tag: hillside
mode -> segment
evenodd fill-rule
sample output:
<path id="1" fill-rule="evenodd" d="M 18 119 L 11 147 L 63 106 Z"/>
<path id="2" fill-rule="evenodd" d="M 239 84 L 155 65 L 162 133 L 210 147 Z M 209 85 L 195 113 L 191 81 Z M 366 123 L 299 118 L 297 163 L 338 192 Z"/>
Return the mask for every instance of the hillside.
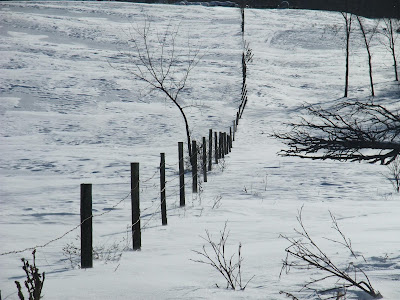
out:
<path id="1" fill-rule="evenodd" d="M 288 242 L 279 235 L 294 236 L 293 228 L 299 228 L 296 218 L 302 206 L 305 226 L 339 266 L 346 267 L 354 258 L 324 238 L 336 238 L 329 212 L 333 214 L 355 250 L 367 259 L 362 266 L 374 286 L 387 300 L 400 298 L 400 222 L 400 198 L 384 175 L 388 172 L 386 166 L 347 162 L 315 161 L 281 157 L 276 154 L 285 146 L 270 136 L 273 132 L 287 130 L 286 123 L 300 117 L 303 103 L 330 105 L 342 100 L 345 63 L 343 21 L 339 13 L 296 10 L 246 10 L 246 36 L 255 57 L 248 67 L 248 104 L 239 125 L 232 151 L 219 166 L 214 164 L 207 183 L 201 183 L 201 194 L 191 194 L 190 173 L 186 173 L 186 208 L 179 208 L 178 152 L 176 143 L 185 141 L 184 125 L 178 110 L 163 95 L 137 79 L 129 72 L 133 28 L 143 28 L 146 20 L 161 33 L 170 25 L 179 27 L 175 49 L 183 58 L 188 49 L 199 49 L 201 60 L 190 74 L 186 89 L 181 94 L 194 139 L 198 141 L 211 130 L 228 131 L 240 102 L 242 45 L 239 10 L 235 8 L 136 4 L 108 2 L 1 2 L 0 7 L 0 226 L 0 290 L 3 299 L 18 299 L 14 280 L 24 281 L 20 257 L 31 259 L 31 250 L 17 252 L 26 248 L 44 245 L 80 224 L 80 183 L 93 183 L 94 243 L 99 259 L 95 260 L 93 269 L 79 270 L 79 229 L 37 250 L 37 267 L 46 274 L 42 299 L 288 299 L 280 291 L 290 292 L 303 299 L 308 292 L 298 292 L 309 278 L 320 275 L 310 270 L 296 270 L 279 277 Z M 225 290 L 223 277 L 209 266 L 192 261 L 199 258 L 193 250 L 201 251 L 207 230 L 215 239 L 226 223 L 229 231 L 228 251 L 235 254 L 241 241 L 243 281 L 252 278 L 245 291 Z M 376 102 L 398 109 L 399 87 L 393 80 L 390 54 L 377 37 L 372 46 L 375 75 Z M 369 88 L 367 58 L 360 36 L 356 32 L 351 48 L 349 99 L 369 99 Z M 131 251 L 130 162 L 139 162 L 141 171 L 142 251 Z M 166 154 L 168 226 L 162 226 L 159 213 L 159 168 L 161 151 Z M 365 294 L 349 288 L 346 299 L 368 299 Z"/>

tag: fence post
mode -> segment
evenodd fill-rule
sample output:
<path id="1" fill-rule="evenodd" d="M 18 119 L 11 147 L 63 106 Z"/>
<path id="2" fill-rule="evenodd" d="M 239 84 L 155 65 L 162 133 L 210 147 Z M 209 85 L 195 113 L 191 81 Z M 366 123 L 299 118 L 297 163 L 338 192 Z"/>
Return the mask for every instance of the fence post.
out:
<path id="1" fill-rule="evenodd" d="M 231 140 L 232 142 L 233 131 L 231 126 L 230 129 L 229 142 L 229 146 L 230 152 L 232 147 L 232 143 Z"/>
<path id="2" fill-rule="evenodd" d="M 236 122 L 237 121 L 233 120 L 233 130 L 232 135 L 233 133 L 232 138 L 232 140 L 235 141 L 236 126 Z"/>
<path id="3" fill-rule="evenodd" d="M 222 135 L 224 146 L 224 155 L 227 155 L 228 153 L 228 146 L 226 133 L 225 131 Z"/>
<path id="4" fill-rule="evenodd" d="M 206 139 L 204 136 L 202 141 L 203 143 L 203 153 L 202 157 L 203 173 L 203 178 L 204 182 L 207 182 L 207 150 Z"/>
<path id="5" fill-rule="evenodd" d="M 93 268 L 93 251 L 92 244 L 93 240 L 92 229 L 92 184 L 81 184 L 80 197 L 80 203 L 81 225 L 81 268 Z"/>
<path id="6" fill-rule="evenodd" d="M 229 148 L 229 144 L 228 140 L 229 142 L 229 137 L 227 132 L 225 132 L 225 136 L 226 150 L 226 154 L 229 154 L 230 150 Z"/>
<path id="7" fill-rule="evenodd" d="M 220 158 L 224 158 L 225 155 L 224 150 L 224 144 L 223 133 L 221 132 L 219 132 L 219 138 L 220 142 L 219 143 L 220 147 L 219 148 Z"/>
<path id="8" fill-rule="evenodd" d="M 212 169 L 212 137 L 213 139 L 212 133 L 212 129 L 209 129 L 209 146 L 208 153 L 209 151 L 208 164 L 208 171 L 211 171 Z"/>
<path id="9" fill-rule="evenodd" d="M 192 191 L 193 193 L 197 193 L 198 189 L 197 166 L 197 146 L 196 141 L 192 141 Z"/>
<path id="10" fill-rule="evenodd" d="M 141 237 L 140 216 L 139 193 L 140 189 L 139 188 L 139 163 L 131 163 L 131 199 L 132 221 L 132 236 L 133 250 L 141 250 Z"/>
<path id="11" fill-rule="evenodd" d="M 161 158 L 160 165 L 160 184 L 161 204 L 161 211 L 162 221 L 162 225 L 167 225 L 167 220 L 166 205 L 166 201 L 165 182 L 165 153 L 160 153 Z"/>
<path id="12" fill-rule="evenodd" d="M 228 155 L 231 151 L 230 142 L 229 143 L 230 139 L 230 135 L 228 133 L 227 136 L 227 149 Z"/>
<path id="13" fill-rule="evenodd" d="M 236 117 L 236 127 L 239 123 L 239 119 L 240 117 L 239 116 L 239 112 L 237 112 Z"/>
<path id="14" fill-rule="evenodd" d="M 179 168 L 180 188 L 180 205 L 181 207 L 185 206 L 185 190 L 184 171 L 184 167 L 183 148 L 183 142 L 178 142 L 178 150 L 179 164 Z"/>
<path id="15" fill-rule="evenodd" d="M 223 154 L 227 155 L 228 153 L 228 148 L 227 137 L 227 133 L 225 132 L 223 133 L 224 145 L 224 151 L 225 153 Z"/>
<path id="16" fill-rule="evenodd" d="M 219 155 L 218 148 L 218 141 L 217 132 L 214 132 L 214 137 L 215 145 L 214 144 L 215 151 L 215 163 L 218 164 Z"/>

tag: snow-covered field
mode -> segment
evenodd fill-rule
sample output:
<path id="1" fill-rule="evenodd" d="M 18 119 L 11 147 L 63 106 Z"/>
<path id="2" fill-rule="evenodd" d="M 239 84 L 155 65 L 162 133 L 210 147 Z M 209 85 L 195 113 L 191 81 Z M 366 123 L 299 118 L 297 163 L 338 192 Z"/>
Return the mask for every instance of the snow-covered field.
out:
<path id="1" fill-rule="evenodd" d="M 234 8 L 155 5 L 102 2 L 1 2 L 0 10 L 0 288 L 3 299 L 18 299 L 14 280 L 24 280 L 20 257 L 31 259 L 31 249 L 21 253 L 3 254 L 45 244 L 80 224 L 79 184 L 93 183 L 93 204 L 94 216 L 94 246 L 100 254 L 92 269 L 78 269 L 79 257 L 73 254 L 75 247 L 79 247 L 79 229 L 37 250 L 37 267 L 46 273 L 43 293 L 45 299 L 286 299 L 279 291 L 292 292 L 301 299 L 306 294 L 296 293 L 310 276 L 318 276 L 313 270 L 295 271 L 278 278 L 288 244 L 279 234 L 293 236 L 298 210 L 303 206 L 303 220 L 309 231 L 338 265 L 346 266 L 353 258 L 323 237 L 334 238 L 329 211 L 335 215 L 343 232 L 350 238 L 354 249 L 367 259 L 363 266 L 373 285 L 387 299 L 400 299 L 400 199 L 385 176 L 387 170 L 384 166 L 354 163 L 322 162 L 280 157 L 276 154 L 284 145 L 268 136 L 276 130 L 285 130 L 285 123 L 297 117 L 304 102 L 328 105 L 342 98 L 344 79 L 343 23 L 341 14 L 298 10 L 246 10 L 246 38 L 255 56 L 248 73 L 249 101 L 239 126 L 232 152 L 226 158 L 223 166 L 214 166 L 207 183 L 202 183 L 202 194 L 191 194 L 189 172 L 186 176 L 187 206 L 179 209 L 177 170 L 177 142 L 186 140 L 183 121 L 177 109 L 160 94 L 133 78 L 132 74 L 121 70 L 121 66 L 129 67 L 129 59 L 124 53 L 131 28 L 143 26 L 146 19 L 161 32 L 168 24 L 179 25 L 179 36 L 176 43 L 177 51 L 200 48 L 201 60 L 190 76 L 187 88 L 182 95 L 193 136 L 198 141 L 212 129 L 225 132 L 233 122 L 240 97 L 242 45 L 239 10 Z M 201 250 L 206 229 L 216 238 L 226 222 L 230 233 L 228 244 L 232 254 L 242 242 L 243 280 L 253 277 L 245 291 L 225 290 L 223 277 L 210 267 L 191 261 L 199 258 L 192 250 Z M 390 53 L 376 40 L 373 45 L 377 101 L 395 107 L 400 89 L 393 81 Z M 140 162 L 141 176 L 142 251 L 136 252 L 123 249 L 130 246 L 130 162 Z M 369 93 L 366 53 L 358 36 L 352 45 L 349 97 L 367 98 Z M 168 226 L 162 226 L 159 214 L 159 184 L 158 169 L 160 152 L 166 152 Z M 346 299 L 367 299 L 364 294 L 349 289 Z"/>

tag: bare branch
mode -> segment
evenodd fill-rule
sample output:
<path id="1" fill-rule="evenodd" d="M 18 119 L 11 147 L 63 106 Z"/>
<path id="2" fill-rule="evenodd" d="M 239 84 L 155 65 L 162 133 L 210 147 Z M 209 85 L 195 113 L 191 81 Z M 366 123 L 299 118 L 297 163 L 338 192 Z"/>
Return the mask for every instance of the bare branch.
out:
<path id="1" fill-rule="evenodd" d="M 142 27 L 138 26 L 132 26 L 127 35 L 129 50 L 120 53 L 129 59 L 129 65 L 122 66 L 121 69 L 128 72 L 133 75 L 135 79 L 140 80 L 148 84 L 151 88 L 159 91 L 165 95 L 179 110 L 185 123 L 188 151 L 191 158 L 191 137 L 188 119 L 185 113 L 183 104 L 179 97 L 181 93 L 186 87 L 187 81 L 190 73 L 200 60 L 199 51 L 198 49 L 193 52 L 189 42 L 186 51 L 177 51 L 177 41 L 179 30 L 179 25 L 174 26 L 170 23 L 164 31 L 160 32 L 156 29 L 152 28 L 149 18 L 147 16 Z"/>
<path id="2" fill-rule="evenodd" d="M 276 133 L 272 135 L 281 140 L 290 147 L 289 149 L 280 151 L 280 155 L 323 160 L 328 159 L 343 161 L 366 161 L 372 163 L 379 162 L 383 164 L 388 164 L 394 160 L 400 153 L 400 116 L 398 111 L 392 112 L 380 105 L 372 103 L 364 103 L 358 101 L 340 103 L 329 109 L 324 109 L 319 106 L 313 106 L 303 107 L 311 118 L 307 118 L 303 117 L 299 123 L 290 123 L 291 131 L 284 133 Z"/>
<path id="3" fill-rule="evenodd" d="M 384 28 L 380 31 L 387 41 L 384 45 L 389 52 L 391 53 L 393 61 L 393 65 L 395 74 L 395 80 L 399 82 L 397 66 L 396 44 L 396 40 L 397 36 L 395 30 L 395 26 L 396 20 L 388 18 L 384 18 L 386 19 L 383 19 L 384 23 Z"/>
<path id="4" fill-rule="evenodd" d="M 211 255 L 206 249 L 206 245 L 203 245 L 202 250 L 203 251 L 191 250 L 202 258 L 192 261 L 212 266 L 216 270 L 223 276 L 227 283 L 227 288 L 245 290 L 248 284 L 255 276 L 251 277 L 244 285 L 242 281 L 242 265 L 243 259 L 241 252 L 242 245 L 239 243 L 237 259 L 235 254 L 228 256 L 226 249 L 226 244 L 230 233 L 227 230 L 227 223 L 226 221 L 223 231 L 220 232 L 219 240 L 218 242 L 214 242 L 209 232 L 206 230 L 206 237 L 202 237 L 212 249 Z"/>
<path id="5" fill-rule="evenodd" d="M 360 289 L 374 298 L 382 298 L 381 294 L 373 288 L 369 279 L 365 272 L 353 262 L 349 264 L 345 269 L 341 268 L 329 258 L 329 256 L 321 249 L 310 235 L 305 227 L 302 217 L 302 208 L 297 218 L 301 230 L 294 230 L 299 237 L 295 238 L 284 236 L 280 236 L 286 240 L 291 244 L 285 249 L 286 257 L 283 262 L 281 273 L 285 270 L 287 274 L 292 268 L 300 270 L 305 270 L 314 269 L 319 270 L 325 275 L 321 275 L 317 278 L 313 278 L 304 284 L 302 290 L 310 290 L 320 295 L 329 292 L 336 292 L 343 288 L 354 287 Z M 356 255 L 351 246 L 350 239 L 347 239 L 339 227 L 336 218 L 330 213 L 333 223 L 333 228 L 338 232 L 344 242 L 328 239 L 331 241 L 341 245 L 352 253 L 353 257 L 357 259 L 360 255 Z M 323 290 L 317 288 L 315 284 L 324 282 L 330 279 L 336 279 L 335 287 Z M 357 278 L 359 272 L 360 274 L 361 280 Z M 330 297 L 324 299 L 332 299 Z"/>

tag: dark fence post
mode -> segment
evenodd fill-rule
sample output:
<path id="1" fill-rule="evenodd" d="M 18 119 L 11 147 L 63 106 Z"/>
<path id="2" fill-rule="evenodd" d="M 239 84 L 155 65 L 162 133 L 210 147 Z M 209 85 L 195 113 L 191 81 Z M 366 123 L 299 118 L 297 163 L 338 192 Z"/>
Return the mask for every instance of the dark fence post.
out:
<path id="1" fill-rule="evenodd" d="M 218 164 L 219 155 L 218 146 L 218 138 L 217 134 L 218 136 L 217 132 L 214 132 L 214 136 L 215 146 L 214 144 L 215 152 L 215 163 Z"/>
<path id="2" fill-rule="evenodd" d="M 229 148 L 231 152 L 232 145 L 231 140 L 232 142 L 233 131 L 231 126 L 230 128 L 229 143 Z"/>
<path id="3" fill-rule="evenodd" d="M 212 129 L 209 129 L 209 148 L 208 153 L 209 151 L 208 162 L 208 171 L 211 171 L 212 169 L 212 138 L 213 140 L 212 131 L 213 133 Z"/>
<path id="4" fill-rule="evenodd" d="M 81 184 L 80 203 L 81 225 L 81 268 L 93 268 L 93 251 L 92 244 L 93 240 L 92 229 L 92 184 Z"/>
<path id="5" fill-rule="evenodd" d="M 181 207 L 185 206 L 185 191 L 184 172 L 184 166 L 183 147 L 183 142 L 178 142 L 178 150 L 179 164 L 179 168 L 180 188 L 180 205 Z"/>
<path id="6" fill-rule="evenodd" d="M 167 220 L 166 205 L 166 201 L 165 182 L 165 153 L 161 153 L 160 172 L 160 184 L 161 204 L 161 211 L 162 221 L 162 225 L 167 225 Z"/>
<path id="7" fill-rule="evenodd" d="M 226 136 L 227 146 L 227 153 L 229 154 L 231 152 L 230 141 L 230 136 L 227 132 Z"/>
<path id="8" fill-rule="evenodd" d="M 193 193 L 197 193 L 198 189 L 198 185 L 197 170 L 197 146 L 196 141 L 192 141 L 192 191 Z"/>
<path id="9" fill-rule="evenodd" d="M 232 134 L 232 140 L 235 141 L 236 126 L 236 122 L 234 119 L 233 124 L 233 134 L 232 132 L 233 136 Z"/>
<path id="10" fill-rule="evenodd" d="M 229 145 L 229 136 L 227 132 L 225 132 L 226 146 L 226 154 L 229 154 L 230 150 Z"/>
<path id="11" fill-rule="evenodd" d="M 140 189 L 139 188 L 139 163 L 131 163 L 131 198 L 132 220 L 132 236 L 133 250 L 141 250 L 141 237 L 140 216 L 139 193 Z"/>
<path id="12" fill-rule="evenodd" d="M 222 135 L 223 139 L 224 146 L 223 150 L 224 148 L 224 155 L 227 155 L 228 153 L 228 146 L 227 139 L 228 141 L 227 136 L 225 131 Z"/>
<path id="13" fill-rule="evenodd" d="M 227 135 L 227 133 L 225 132 L 223 133 L 224 145 L 224 149 L 225 153 L 223 154 L 227 155 L 229 153 L 228 150 Z"/>
<path id="14" fill-rule="evenodd" d="M 207 182 L 207 150 L 206 139 L 204 136 L 202 141 L 203 143 L 202 147 L 203 145 L 203 151 L 202 160 L 203 174 L 203 178 L 204 182 Z"/>
<path id="15" fill-rule="evenodd" d="M 224 158 L 225 154 L 224 149 L 224 141 L 223 134 L 221 131 L 219 134 L 219 139 L 220 141 L 219 146 L 220 144 L 219 150 L 220 154 L 220 158 Z"/>

